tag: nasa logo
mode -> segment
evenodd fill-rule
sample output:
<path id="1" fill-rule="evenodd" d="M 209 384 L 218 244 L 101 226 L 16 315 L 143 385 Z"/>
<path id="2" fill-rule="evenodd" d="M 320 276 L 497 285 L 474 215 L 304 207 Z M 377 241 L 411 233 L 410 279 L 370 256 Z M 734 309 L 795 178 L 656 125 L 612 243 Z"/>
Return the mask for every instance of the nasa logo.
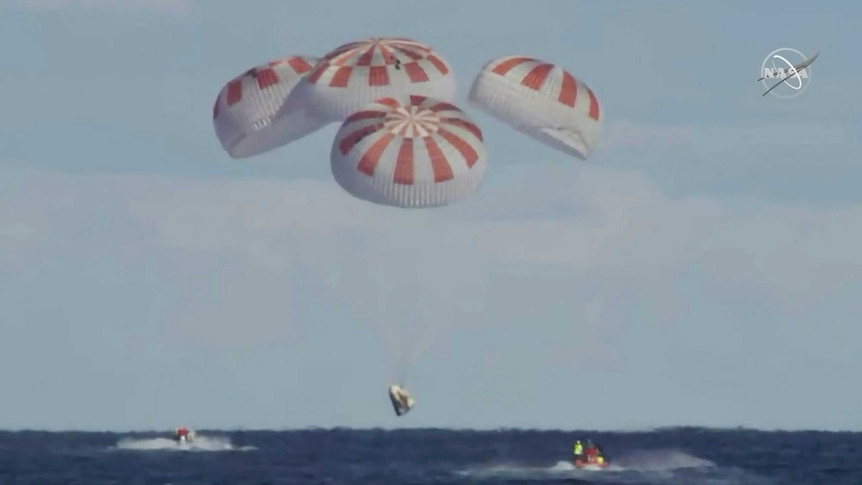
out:
<path id="1" fill-rule="evenodd" d="M 764 60 L 761 67 L 760 81 L 769 94 L 781 98 L 792 98 L 800 95 L 807 89 L 811 79 L 811 65 L 807 65 L 797 71 L 796 67 L 810 60 L 800 51 L 790 48 L 779 48 L 768 55 Z"/>

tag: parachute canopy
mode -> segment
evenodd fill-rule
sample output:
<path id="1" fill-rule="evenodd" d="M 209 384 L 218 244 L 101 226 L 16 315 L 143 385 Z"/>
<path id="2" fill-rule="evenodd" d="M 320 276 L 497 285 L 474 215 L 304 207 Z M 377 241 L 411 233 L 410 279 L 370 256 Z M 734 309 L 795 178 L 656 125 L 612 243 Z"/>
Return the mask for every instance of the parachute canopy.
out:
<path id="1" fill-rule="evenodd" d="M 415 405 L 415 400 L 406 389 L 404 389 L 397 385 L 392 385 L 389 389 L 389 396 L 395 412 L 397 416 L 402 416 L 411 410 Z"/>
<path id="2" fill-rule="evenodd" d="M 603 117 L 597 97 L 587 85 L 559 66 L 538 59 L 522 56 L 504 56 L 487 63 L 473 82 L 468 99 L 484 111 L 514 128 L 558 150 L 583 160 L 587 159 L 598 142 Z"/>
<path id="3" fill-rule="evenodd" d="M 213 108 L 213 121 L 217 137 L 228 154 L 234 158 L 246 158 L 266 152 L 303 137 L 327 125 L 300 110 L 291 111 L 288 116 L 283 115 L 286 100 L 296 86 L 317 62 L 316 58 L 304 56 L 291 56 L 252 68 L 229 82 L 221 89 Z"/>
<path id="4" fill-rule="evenodd" d="M 383 37 L 366 39 L 342 45 L 326 54 L 297 87 L 295 96 L 316 115 L 328 122 L 340 122 L 359 109 L 381 97 L 399 97 L 409 95 L 420 95 L 432 97 L 445 101 L 455 101 L 456 83 L 450 64 L 429 46 L 413 40 L 404 38 Z"/>
<path id="5" fill-rule="evenodd" d="M 484 177 L 487 168 L 486 151 L 481 130 L 461 109 L 451 103 L 428 97 L 414 95 L 401 98 L 389 97 L 380 99 L 352 114 L 344 121 L 333 142 L 331 152 L 331 171 L 338 184 L 355 197 L 375 203 L 399 207 L 430 207 L 448 204 L 469 196 L 476 190 Z"/>

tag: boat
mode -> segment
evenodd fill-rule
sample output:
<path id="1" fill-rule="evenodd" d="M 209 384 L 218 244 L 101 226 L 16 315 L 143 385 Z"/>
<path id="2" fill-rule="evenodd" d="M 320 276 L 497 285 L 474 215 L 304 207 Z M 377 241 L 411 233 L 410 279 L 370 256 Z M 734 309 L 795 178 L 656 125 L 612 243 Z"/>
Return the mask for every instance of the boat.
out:
<path id="1" fill-rule="evenodd" d="M 604 469 L 609 466 L 609 462 L 605 460 L 600 456 L 592 456 L 588 457 L 586 456 L 582 458 L 579 457 L 573 460 L 573 465 L 578 469 L 596 471 Z"/>
<path id="2" fill-rule="evenodd" d="M 173 439 L 178 445 L 189 444 L 194 443 L 196 436 L 194 430 L 191 430 L 184 427 L 176 428 Z"/>
<path id="3" fill-rule="evenodd" d="M 583 451 L 580 450 L 580 440 L 578 443 L 575 451 L 580 454 L 575 455 L 572 462 L 576 469 L 593 470 L 601 470 L 606 468 L 609 466 L 609 462 L 604 456 L 603 451 L 600 446 L 595 445 L 589 440 L 587 440 L 587 446 L 583 448 Z"/>

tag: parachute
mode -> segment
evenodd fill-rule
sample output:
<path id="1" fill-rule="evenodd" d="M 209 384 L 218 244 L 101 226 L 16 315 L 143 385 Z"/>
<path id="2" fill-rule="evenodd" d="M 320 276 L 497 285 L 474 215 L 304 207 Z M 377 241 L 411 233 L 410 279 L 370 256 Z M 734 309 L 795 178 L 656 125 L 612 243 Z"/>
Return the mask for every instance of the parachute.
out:
<path id="1" fill-rule="evenodd" d="M 603 120 L 603 115 L 597 97 L 589 87 L 559 66 L 534 58 L 523 56 L 505 56 L 491 61 L 485 65 L 473 82 L 468 100 L 482 110 L 519 131 L 565 153 L 583 160 L 589 158 L 598 141 Z"/>
<path id="2" fill-rule="evenodd" d="M 246 158 L 267 152 L 337 122 L 341 125 L 330 147 L 330 169 L 336 183 L 353 197 L 380 206 L 377 210 L 429 208 L 452 204 L 473 196 L 487 172 L 487 154 L 483 132 L 455 101 L 456 81 L 451 66 L 434 48 L 413 39 L 394 37 L 373 37 L 341 45 L 319 58 L 295 55 L 250 69 L 222 87 L 213 107 L 213 122 L 218 139 L 231 158 Z M 483 319 L 483 308 L 470 309 L 473 298 L 464 297 L 484 290 L 486 285 L 482 270 L 471 271 L 469 259 L 448 262 L 425 256 L 438 250 L 447 236 L 417 223 L 398 228 L 412 237 L 407 243 L 397 244 L 398 230 L 388 239 L 375 233 L 356 273 L 344 276 L 354 284 L 375 287 L 377 298 L 354 303 L 353 314 L 362 313 L 369 321 L 388 328 L 380 330 L 397 375 L 388 376 L 390 400 L 398 417 L 414 408 L 415 400 L 401 385 L 407 385 L 406 373 L 443 327 L 465 322 L 454 313 L 474 313 L 473 321 Z M 567 154 L 586 160 L 597 144 L 604 116 L 595 93 L 585 84 L 557 65 L 526 56 L 506 56 L 487 62 L 473 82 L 468 98 L 473 105 L 517 130 Z M 435 271 L 446 285 L 430 285 Z"/>
<path id="3" fill-rule="evenodd" d="M 326 54 L 290 95 L 298 100 L 290 109 L 304 109 L 325 120 L 342 123 L 331 146 L 330 167 L 334 180 L 353 197 L 380 205 L 399 208 L 429 208 L 455 203 L 474 194 L 484 178 L 487 168 L 487 155 L 482 132 L 471 118 L 459 107 L 453 104 L 456 88 L 454 75 L 448 63 L 429 46 L 410 39 L 383 36 L 345 44 Z M 442 325 L 453 321 L 439 316 L 458 297 L 454 293 L 441 311 L 422 287 L 430 270 L 418 262 L 397 269 L 398 275 L 384 275 L 385 257 L 378 262 L 369 254 L 364 278 L 370 277 L 377 293 L 377 311 L 368 316 L 378 329 L 389 352 L 393 380 L 404 382 L 411 367 L 435 339 Z M 435 307 L 432 315 L 426 315 L 421 306 Z M 409 305 L 402 314 L 392 306 Z"/>
<path id="4" fill-rule="evenodd" d="M 345 118 L 331 146 L 331 171 L 336 182 L 353 197 L 376 204 L 401 209 L 436 207 L 454 203 L 471 196 L 481 184 L 487 169 L 487 155 L 482 132 L 466 113 L 454 104 L 435 98 L 418 95 L 380 98 Z M 392 380 L 403 383 L 421 355 L 429 349 L 443 330 L 459 320 L 450 314 L 464 305 L 458 302 L 461 291 L 460 281 L 473 275 L 459 274 L 459 282 L 441 289 L 428 287 L 429 275 L 435 271 L 464 273 L 464 268 L 428 261 L 418 255 L 435 251 L 441 242 L 430 231 L 427 238 L 422 236 L 410 247 L 381 248 L 377 243 L 370 246 L 363 261 L 364 269 L 356 275 L 358 284 L 368 285 L 376 294 L 376 309 L 365 308 L 366 301 L 357 302 L 354 314 L 362 313 L 377 329 L 387 349 Z M 390 263 L 394 257 L 404 258 L 404 262 L 395 267 Z"/>
<path id="5" fill-rule="evenodd" d="M 401 416 L 409 412 L 415 405 L 415 400 L 406 389 L 404 389 L 397 385 L 391 385 L 389 388 L 389 396 L 394 410 L 397 416 Z"/>
<path id="6" fill-rule="evenodd" d="M 406 208 L 432 207 L 452 203 L 471 195 L 478 187 L 485 175 L 487 167 L 487 156 L 481 130 L 461 109 L 451 103 L 424 96 L 413 95 L 402 98 L 390 97 L 379 99 L 351 115 L 344 121 L 333 142 L 331 152 L 331 171 L 338 184 L 353 196 L 373 203 Z"/>
<path id="7" fill-rule="evenodd" d="M 232 158 L 246 158 L 266 152 L 303 137 L 327 125 L 303 110 L 293 110 L 285 116 L 285 103 L 295 87 L 312 68 L 318 59 L 305 56 L 291 56 L 252 68 L 224 85 L 217 97 L 213 107 L 213 121 L 216 134 L 222 146 Z"/>
<path id="8" fill-rule="evenodd" d="M 450 102 L 455 100 L 456 83 L 450 64 L 430 47 L 412 39 L 388 37 L 366 39 L 342 45 L 327 53 L 297 87 L 293 96 L 297 100 L 290 109 L 306 109 L 328 122 L 340 122 L 369 103 L 383 97 L 398 97 L 408 95 L 422 95 Z"/>

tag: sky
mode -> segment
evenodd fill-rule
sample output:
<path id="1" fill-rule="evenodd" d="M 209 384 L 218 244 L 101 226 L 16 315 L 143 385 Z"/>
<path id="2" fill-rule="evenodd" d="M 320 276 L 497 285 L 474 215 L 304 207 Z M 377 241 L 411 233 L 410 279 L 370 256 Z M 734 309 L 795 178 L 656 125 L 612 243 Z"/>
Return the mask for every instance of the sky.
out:
<path id="1" fill-rule="evenodd" d="M 299 2 L 211 0 L 4 0 L 0 6 L 0 379 L 3 394 L 0 428 L 121 430 L 195 428 L 395 427 L 629 429 L 680 425 L 862 430 L 862 390 L 851 377 L 862 373 L 862 254 L 862 143 L 862 66 L 853 60 L 859 39 L 852 2 L 635 0 L 525 2 L 510 0 L 439 1 L 389 0 Z M 368 36 L 405 36 L 429 43 L 453 65 L 460 89 L 458 102 L 484 130 L 489 172 L 476 194 L 456 205 L 432 210 L 401 210 L 365 203 L 346 194 L 330 177 L 328 155 L 336 124 L 262 156 L 240 161 L 229 158 L 215 138 L 210 109 L 223 84 L 252 66 L 287 55 L 321 55 L 336 46 Z M 471 81 L 485 62 L 507 54 L 526 54 L 560 64 L 592 87 L 605 110 L 602 141 L 589 161 L 576 160 L 515 132 L 465 101 Z M 811 69 L 811 86 L 797 99 L 764 98 L 757 78 L 763 57 L 781 46 L 821 54 Z M 399 354 L 424 348 L 404 377 L 419 403 L 407 417 L 395 418 L 384 391 L 400 375 Z"/>

